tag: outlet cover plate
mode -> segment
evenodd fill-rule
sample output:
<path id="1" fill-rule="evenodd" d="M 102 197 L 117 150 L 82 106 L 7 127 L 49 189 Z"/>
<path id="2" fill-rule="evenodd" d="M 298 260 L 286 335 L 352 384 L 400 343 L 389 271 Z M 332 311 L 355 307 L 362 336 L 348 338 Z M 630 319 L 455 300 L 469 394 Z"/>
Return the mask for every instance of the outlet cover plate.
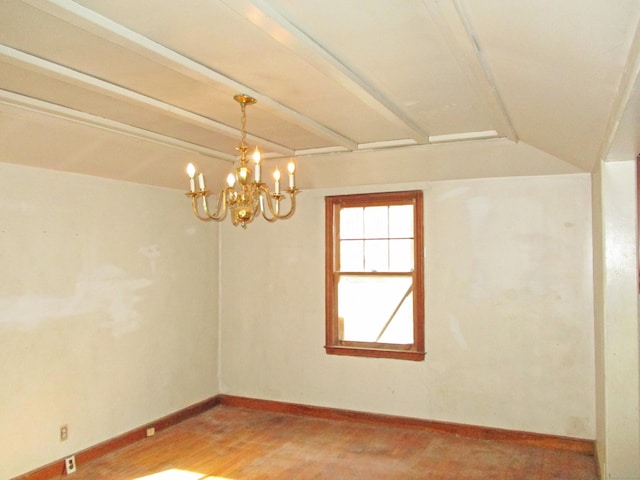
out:
<path id="1" fill-rule="evenodd" d="M 76 464 L 75 457 L 73 454 L 72 456 L 65 458 L 65 474 L 68 475 L 75 472 L 76 470 Z"/>

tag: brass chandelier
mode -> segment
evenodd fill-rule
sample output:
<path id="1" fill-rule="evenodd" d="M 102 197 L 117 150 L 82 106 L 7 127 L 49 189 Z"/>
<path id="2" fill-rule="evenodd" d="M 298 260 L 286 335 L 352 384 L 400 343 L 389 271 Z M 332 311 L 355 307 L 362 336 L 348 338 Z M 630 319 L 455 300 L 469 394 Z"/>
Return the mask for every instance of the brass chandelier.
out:
<path id="1" fill-rule="evenodd" d="M 227 216 L 227 211 L 231 209 L 231 219 L 234 226 L 240 225 L 244 228 L 261 214 L 269 222 L 289 218 L 294 214 L 296 206 L 296 194 L 300 192 L 295 185 L 295 164 L 292 159 L 288 165 L 288 188 L 281 192 L 280 179 L 280 172 L 277 166 L 274 172 L 274 192 L 270 191 L 266 184 L 261 181 L 261 155 L 257 146 L 252 156 L 255 164 L 255 172 L 250 169 L 247 157 L 248 147 L 246 141 L 246 106 L 256 103 L 256 99 L 248 95 L 238 94 L 233 97 L 241 106 L 241 140 L 239 146 L 235 149 L 241 154 L 234 172 L 229 173 L 227 180 L 228 185 L 218 193 L 215 208 L 210 210 L 207 199 L 212 193 L 206 188 L 203 173 L 197 173 L 194 165 L 189 163 L 187 171 L 190 181 L 190 190 L 185 194 L 191 198 L 193 211 L 197 218 L 203 221 L 221 221 Z M 285 214 L 281 210 L 281 203 L 282 199 L 288 199 L 289 209 Z M 195 180 L 196 175 L 198 180 L 198 189 L 196 189 Z M 203 214 L 199 211 L 201 203 Z"/>

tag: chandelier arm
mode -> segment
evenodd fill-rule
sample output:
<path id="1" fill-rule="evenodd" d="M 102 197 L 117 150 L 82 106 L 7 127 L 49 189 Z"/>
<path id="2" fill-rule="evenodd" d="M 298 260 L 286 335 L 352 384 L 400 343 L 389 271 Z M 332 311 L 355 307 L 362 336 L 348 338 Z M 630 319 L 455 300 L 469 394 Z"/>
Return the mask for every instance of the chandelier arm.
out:
<path id="1" fill-rule="evenodd" d="M 210 221 L 214 219 L 207 217 L 209 216 L 202 216 L 199 211 L 198 202 L 198 198 L 200 195 L 200 193 L 188 192 L 187 196 L 191 197 L 192 205 L 192 210 L 194 214 L 199 220 L 204 221 Z"/>
<path id="2" fill-rule="evenodd" d="M 278 218 L 277 212 L 273 205 L 272 200 L 271 193 L 265 185 L 261 184 L 259 187 L 262 195 L 265 199 L 267 208 L 261 208 L 263 218 L 271 223 L 275 222 Z M 273 216 L 268 216 L 268 211 L 271 215 Z"/>
<path id="3" fill-rule="evenodd" d="M 260 190 L 266 199 L 267 208 L 262 208 L 262 214 L 264 219 L 272 223 L 278 220 L 282 220 L 290 218 L 295 213 L 296 205 L 296 201 L 295 197 L 299 190 L 293 189 L 286 190 L 287 196 L 278 194 L 279 198 L 276 199 L 276 203 L 280 201 L 280 197 L 289 199 L 290 203 L 290 208 L 288 212 L 283 214 L 279 212 L 279 208 L 274 207 L 272 200 L 272 196 L 266 186 L 260 184 Z M 267 211 L 272 216 L 268 216 Z"/>
<path id="4" fill-rule="evenodd" d="M 268 189 L 265 184 L 260 183 L 256 185 L 258 193 L 259 201 L 259 211 L 262 215 L 264 219 L 271 223 L 275 222 L 277 219 L 277 217 L 269 217 L 267 214 L 267 209 L 271 212 L 273 212 L 273 207 L 271 203 L 271 198 L 270 193 Z M 264 207 L 266 202 L 266 208 Z"/>
<path id="5" fill-rule="evenodd" d="M 296 207 L 296 200 L 295 196 L 297 192 L 293 192 L 293 193 L 287 191 L 289 200 L 290 202 L 290 209 L 288 213 L 278 215 L 278 219 L 284 220 L 289 218 L 295 213 Z"/>
<path id="6" fill-rule="evenodd" d="M 207 191 L 201 192 L 203 200 L 203 206 L 206 217 L 201 217 L 197 215 L 201 220 L 210 221 L 222 221 L 226 216 L 227 210 L 226 195 L 228 188 L 224 188 L 226 189 L 221 190 L 218 196 L 214 213 L 210 213 L 208 206 L 207 197 Z"/>
<path id="7" fill-rule="evenodd" d="M 266 211 L 264 210 L 262 210 L 262 215 L 265 220 L 271 223 L 272 223 L 278 220 L 278 217 L 275 216 L 271 217 L 268 216 Z"/>

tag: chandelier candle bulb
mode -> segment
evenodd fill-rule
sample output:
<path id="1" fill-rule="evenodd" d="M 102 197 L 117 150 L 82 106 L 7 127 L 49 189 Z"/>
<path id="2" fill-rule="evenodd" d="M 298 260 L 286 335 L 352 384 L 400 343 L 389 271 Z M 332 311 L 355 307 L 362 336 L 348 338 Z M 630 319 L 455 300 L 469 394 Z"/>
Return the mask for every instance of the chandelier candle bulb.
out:
<path id="1" fill-rule="evenodd" d="M 234 186 L 235 182 L 235 178 L 233 173 L 229 173 L 229 174 L 227 177 L 227 183 L 230 188 L 231 188 Z"/>
<path id="2" fill-rule="evenodd" d="M 261 155 L 259 150 L 257 146 L 256 147 L 253 154 L 253 159 L 255 163 L 255 182 L 260 183 L 261 181 L 261 167 L 260 163 L 261 159 Z"/>
<path id="3" fill-rule="evenodd" d="M 275 180 L 275 194 L 280 194 L 280 172 L 278 167 L 276 167 L 276 168 L 273 175 Z"/>
<path id="4" fill-rule="evenodd" d="M 295 172 L 295 164 L 292 159 L 288 164 L 289 180 L 289 188 L 294 190 L 295 186 L 295 180 L 294 176 Z"/>
<path id="5" fill-rule="evenodd" d="M 204 191 L 205 189 L 205 184 L 204 177 L 202 173 L 199 173 L 198 178 L 198 180 L 200 191 Z"/>
<path id="6" fill-rule="evenodd" d="M 194 178 L 196 170 L 194 165 L 191 163 L 189 163 L 186 170 L 188 175 L 190 179 L 190 190 L 193 194 L 195 191 L 195 182 Z"/>

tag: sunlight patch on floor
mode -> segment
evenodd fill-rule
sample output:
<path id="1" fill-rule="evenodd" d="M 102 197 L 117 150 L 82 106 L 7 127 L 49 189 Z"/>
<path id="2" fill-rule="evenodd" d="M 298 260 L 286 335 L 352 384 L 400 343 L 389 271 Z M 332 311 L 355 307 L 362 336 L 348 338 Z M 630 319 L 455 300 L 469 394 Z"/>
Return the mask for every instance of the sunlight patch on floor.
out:
<path id="1" fill-rule="evenodd" d="M 137 477 L 131 480 L 232 480 L 225 477 L 209 476 L 205 474 L 183 470 L 177 469 L 169 469 L 161 472 L 141 477 Z"/>

